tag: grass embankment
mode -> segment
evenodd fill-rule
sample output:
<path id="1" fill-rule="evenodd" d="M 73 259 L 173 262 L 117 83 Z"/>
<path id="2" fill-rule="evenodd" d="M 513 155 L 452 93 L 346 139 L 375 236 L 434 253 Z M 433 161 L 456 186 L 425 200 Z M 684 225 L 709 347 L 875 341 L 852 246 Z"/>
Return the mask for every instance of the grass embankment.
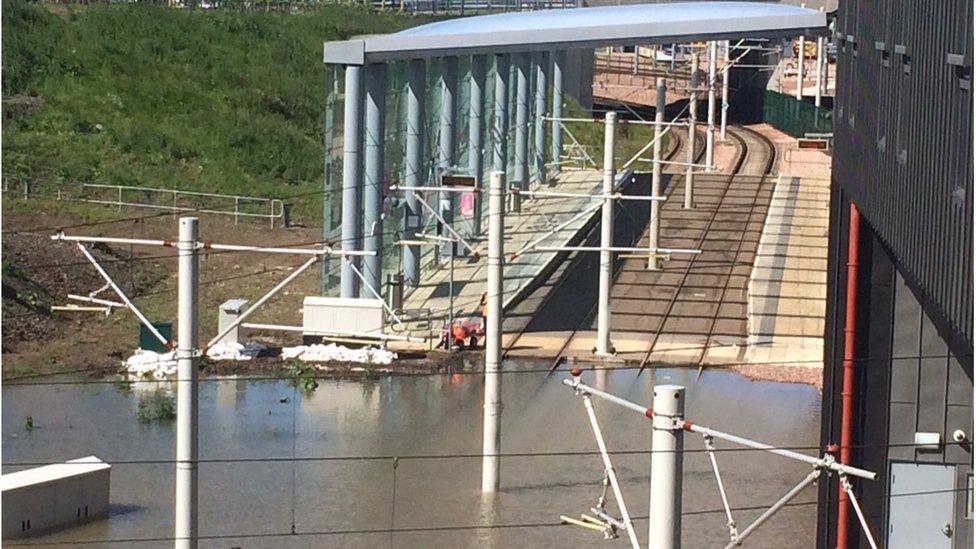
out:
<path id="1" fill-rule="evenodd" d="M 565 127 L 586 150 L 598 169 L 602 169 L 605 126 L 602 122 L 602 113 L 592 113 L 570 97 L 566 97 L 564 116 L 568 118 L 592 118 L 600 122 L 566 122 Z M 653 126 L 621 123 L 620 120 L 627 112 L 618 112 L 618 124 L 616 129 L 614 155 L 615 165 L 618 170 L 654 138 Z M 637 161 L 629 167 L 634 170 L 647 171 L 651 170 L 651 164 Z M 669 137 L 666 133 L 661 142 L 663 155 L 667 153 L 669 145 Z M 567 135 L 563 139 L 565 145 L 572 144 L 572 139 Z M 652 157 L 652 152 L 649 148 L 641 157 L 648 158 Z"/>
<path id="2" fill-rule="evenodd" d="M 395 31 L 425 20 L 353 6 L 326 6 L 298 14 L 185 11 L 146 5 L 62 6 L 4 0 L 2 4 L 3 46 L 3 182 L 15 191 L 26 180 L 40 197 L 87 182 L 165 187 L 265 196 L 292 195 L 320 189 L 322 176 L 325 66 L 321 63 L 322 41 L 359 34 Z M 134 348 L 137 324 L 132 314 L 52 313 L 49 306 L 66 303 L 66 293 L 87 294 L 103 283 L 76 249 L 47 239 L 53 227 L 121 217 L 113 208 L 39 198 L 21 199 L 13 192 L 4 195 L 3 336 L 3 376 L 113 367 Z M 200 305 L 205 335 L 215 328 L 217 304 L 229 297 L 257 298 L 292 265 L 286 259 L 229 254 L 202 262 L 201 276 L 214 282 Z M 129 248 L 92 250 L 147 315 L 161 321 L 174 318 L 175 263 L 170 259 L 128 261 Z M 268 233 L 259 223 L 235 227 L 225 219 L 202 219 L 201 233 L 208 239 L 276 244 L 314 240 L 318 229 Z M 172 238 L 176 220 L 166 217 L 89 228 L 85 233 Z M 315 292 L 318 283 L 313 275 L 273 302 L 267 321 L 292 322 L 301 294 Z M 317 219 L 322 198 L 312 194 L 295 207 Z M 135 249 L 149 258 L 160 251 Z M 122 218 L 153 212 L 129 211 Z"/>
<path id="3" fill-rule="evenodd" d="M 323 130 L 325 67 L 321 61 L 322 41 L 359 34 L 391 32 L 423 21 L 409 16 L 377 12 L 354 6 L 324 6 L 299 14 L 250 13 L 189 11 L 143 5 L 49 6 L 8 0 L 3 1 L 3 173 L 11 189 L 28 179 L 38 193 L 85 183 L 123 184 L 262 196 L 291 195 L 320 188 L 323 170 Z M 314 200 L 303 200 L 295 208 L 320 211 Z"/>

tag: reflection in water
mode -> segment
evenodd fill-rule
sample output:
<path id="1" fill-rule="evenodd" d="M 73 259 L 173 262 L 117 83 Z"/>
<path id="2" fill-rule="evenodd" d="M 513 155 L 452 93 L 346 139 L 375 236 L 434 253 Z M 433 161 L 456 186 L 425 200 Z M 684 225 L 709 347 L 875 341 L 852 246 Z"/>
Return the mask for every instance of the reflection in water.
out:
<path id="1" fill-rule="evenodd" d="M 477 374 L 385 378 L 367 382 L 325 381 L 309 395 L 282 381 L 249 381 L 237 378 L 204 381 L 200 390 L 200 530 L 204 536 L 276 535 L 264 538 L 207 540 L 202 547 L 313 547 L 324 546 L 357 547 L 590 546 L 603 540 L 600 534 L 573 527 L 475 528 L 503 524 L 553 524 L 561 513 L 574 516 L 589 509 L 602 491 L 603 469 L 580 399 L 561 383 L 566 374 L 523 373 L 503 376 L 502 453 L 547 452 L 586 452 L 581 455 L 515 456 L 502 459 L 500 493 L 486 499 L 480 495 L 482 380 Z M 171 536 L 174 468 L 171 463 L 124 463 L 133 460 L 172 460 L 175 423 L 139 424 L 135 414 L 137 395 L 108 384 L 3 388 L 3 454 L 5 462 L 64 460 L 94 453 L 112 464 L 112 504 L 122 510 L 109 519 L 38 539 L 51 542 Z M 782 446 L 816 447 L 819 430 L 820 395 L 808 386 L 749 381 L 729 372 L 705 371 L 699 381 L 695 369 L 657 369 L 636 377 L 633 370 L 584 374 L 584 381 L 633 401 L 650 403 L 652 382 L 686 385 L 687 413 L 696 422 Z M 632 412 L 595 399 L 596 412 L 611 452 L 613 459 L 631 515 L 647 517 L 650 423 Z M 770 504 L 809 471 L 807 466 L 753 451 L 721 451 L 717 457 L 734 508 Z M 714 546 L 726 539 L 724 515 L 701 438 L 689 434 L 685 442 L 683 511 L 693 517 L 683 521 L 685 547 Z M 815 507 L 801 504 L 783 511 L 756 533 L 752 546 L 807 547 L 814 541 Z M 404 529 L 462 525 L 469 529 L 386 533 L 387 528 Z M 738 512 L 736 521 L 746 525 L 761 511 Z M 540 368 L 540 363 L 507 363 L 506 368 Z M 26 432 L 22 418 L 33 415 L 36 429 Z M 365 529 L 381 532 L 372 534 L 327 534 Z M 811 502 L 816 496 L 811 489 L 796 501 Z M 642 539 L 647 528 L 645 519 L 636 521 Z M 417 456 L 454 455 L 450 458 L 418 459 Z M 293 520 L 296 532 L 319 534 L 289 536 Z M 169 542 L 139 545 L 169 547 Z M 720 451 L 735 448 L 717 442 Z"/>

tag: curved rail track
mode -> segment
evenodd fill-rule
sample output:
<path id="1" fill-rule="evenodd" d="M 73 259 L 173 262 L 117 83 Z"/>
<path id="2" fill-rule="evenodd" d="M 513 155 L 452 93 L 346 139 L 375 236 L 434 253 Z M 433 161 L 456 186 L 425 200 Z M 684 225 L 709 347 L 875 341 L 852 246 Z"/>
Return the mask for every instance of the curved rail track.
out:
<path id="1" fill-rule="evenodd" d="M 724 200 L 736 176 L 746 171 L 758 171 L 757 175 L 763 176 L 770 174 L 775 164 L 775 145 L 765 136 L 745 127 L 738 127 L 726 133 L 732 138 L 739 150 L 738 157 L 727 177 L 719 203 Z M 638 376 L 642 373 L 656 346 L 668 318 L 677 302 L 680 288 L 684 286 L 700 255 L 693 255 L 681 276 L 681 281 L 676 287 L 667 306 L 667 311 L 662 318 L 646 351 L 639 365 Z M 731 276 L 727 276 L 720 295 L 719 303 L 711 319 L 705 342 L 697 363 L 701 365 L 708 351 L 728 288 Z M 699 238 L 697 247 L 700 249 L 719 212 L 719 207 L 716 206 Z M 742 248 L 746 232 L 744 228 L 740 233 L 733 259 L 729 264 L 729 275 L 734 271 L 735 261 Z M 754 202 L 758 196 L 759 187 L 757 185 L 757 195 L 752 197 Z"/>
<path id="2" fill-rule="evenodd" d="M 776 160 L 775 147 L 769 139 L 755 131 L 741 127 L 730 127 L 728 134 L 737 151 L 730 173 L 710 175 L 704 177 L 721 177 L 723 190 L 705 225 L 697 239 L 697 248 L 701 246 L 716 220 L 722 203 L 736 177 L 747 176 L 764 176 L 771 173 Z M 720 318 L 720 311 L 729 287 L 732 273 L 736 266 L 736 260 L 744 245 L 746 232 L 742 230 L 732 245 L 732 260 L 725 265 L 725 278 L 718 304 L 712 314 L 704 318 L 708 326 L 704 345 L 697 361 L 700 365 L 704 360 Z M 696 267 L 697 256 L 692 256 L 680 274 L 680 280 L 668 300 L 665 311 L 653 332 L 652 339 L 640 363 L 640 372 L 645 367 L 678 300 L 679 293 Z M 565 360 L 568 349 L 584 326 L 592 322 L 596 307 L 595 301 L 589 309 L 570 330 L 553 356 L 550 372 L 555 370 Z M 568 277 L 564 274 L 549 291 L 537 307 L 536 312 L 541 311 L 552 297 L 558 293 Z M 678 136 L 665 158 L 671 159 L 682 153 L 686 137 Z M 532 323 L 531 318 L 520 329 L 506 347 L 505 354 L 517 345 Z M 695 157 L 697 163 L 704 154 L 704 144 L 703 133 L 695 141 L 696 152 Z M 679 184 L 669 184 L 666 193 L 669 198 L 683 185 Z M 665 169 L 667 173 L 680 177 L 680 169 Z M 759 186 L 752 198 L 754 204 L 758 198 Z"/>
<path id="3" fill-rule="evenodd" d="M 555 370 L 561 362 L 566 350 L 582 327 L 593 318 L 596 306 L 595 302 L 575 325 L 556 353 L 550 371 Z M 669 142 L 669 149 L 664 157 L 667 161 L 683 155 L 684 147 L 688 137 L 675 132 Z M 568 278 L 564 274 L 549 291 L 536 308 L 537 312 L 542 310 L 554 295 L 558 294 Z M 531 323 L 531 319 L 525 322 L 505 349 L 503 356 L 507 356 L 510 350 L 515 347 L 518 342 L 527 331 Z M 700 134 L 696 137 L 694 145 L 696 149 L 695 158 L 697 162 L 704 153 L 704 136 Z M 675 185 L 670 185 L 666 192 L 669 197 L 674 191 Z M 594 226 L 586 237 L 588 238 L 597 230 L 598 226 Z M 676 173 L 672 171 L 665 168 L 665 172 Z M 566 261 L 573 261 L 568 257 Z"/>

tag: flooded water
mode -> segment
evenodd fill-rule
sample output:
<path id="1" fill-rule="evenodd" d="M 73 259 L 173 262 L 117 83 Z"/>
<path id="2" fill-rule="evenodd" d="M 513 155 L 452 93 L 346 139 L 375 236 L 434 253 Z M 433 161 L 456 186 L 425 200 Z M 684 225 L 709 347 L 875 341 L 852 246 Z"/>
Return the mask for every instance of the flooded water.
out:
<path id="1" fill-rule="evenodd" d="M 502 458 L 502 493 L 485 501 L 480 494 L 482 377 L 476 374 L 388 378 L 369 382 L 327 381 L 305 397 L 285 381 L 208 380 L 200 384 L 200 458 L 227 461 L 201 463 L 199 473 L 201 547 L 394 547 L 627 546 L 626 536 L 606 542 L 599 533 L 571 526 L 554 526 L 561 514 L 577 516 L 594 505 L 601 492 L 603 473 L 599 455 L 520 456 Z M 135 541 L 172 536 L 174 464 L 137 462 L 173 459 L 175 422 L 140 424 L 136 414 L 138 396 L 110 384 L 3 387 L 3 472 L 13 471 L 9 463 L 64 460 L 93 454 L 113 464 L 111 489 L 112 515 L 106 520 L 30 540 L 40 545 L 95 541 L 91 546 L 171 547 L 171 541 Z M 649 403 L 653 382 L 687 386 L 687 416 L 698 423 L 786 447 L 817 446 L 821 400 L 818 390 L 807 386 L 751 381 L 729 372 L 705 371 L 699 381 L 695 370 L 659 369 L 635 379 L 635 370 L 584 374 L 584 381 L 634 401 Z M 565 377 L 526 373 L 503 375 L 502 453 L 593 452 L 597 448 L 580 398 L 560 382 Z M 733 508 L 769 505 L 810 471 L 808 466 L 759 451 L 726 451 L 717 456 Z M 687 434 L 684 459 L 683 546 L 712 547 L 728 541 L 724 513 L 700 436 Z M 815 505 L 805 504 L 784 509 L 749 540 L 752 547 L 808 547 L 814 545 Z M 634 412 L 594 400 L 610 450 L 647 450 L 650 442 L 650 422 Z M 649 453 L 634 453 L 613 457 L 629 510 L 638 517 L 647 516 Z M 762 511 L 753 509 L 734 513 L 740 530 Z M 646 540 L 646 519 L 637 521 L 639 539 Z M 815 502 L 812 487 L 795 501 Z M 523 362 L 506 368 L 537 368 L 541 365 Z M 35 429 L 26 431 L 24 417 L 33 416 Z M 449 458 L 416 458 L 431 455 L 461 455 Z M 509 525 L 502 528 L 474 529 L 484 525 Z M 129 540 L 109 545 L 98 540 Z"/>

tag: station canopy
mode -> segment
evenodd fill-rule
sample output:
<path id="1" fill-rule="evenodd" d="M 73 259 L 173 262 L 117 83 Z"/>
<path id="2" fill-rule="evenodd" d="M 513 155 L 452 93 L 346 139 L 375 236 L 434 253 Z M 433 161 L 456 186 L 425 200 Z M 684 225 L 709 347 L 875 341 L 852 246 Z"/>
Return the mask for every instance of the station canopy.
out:
<path id="1" fill-rule="evenodd" d="M 800 7 L 762 2 L 738 2 L 710 1 L 626 5 L 504 13 L 453 19 L 423 25 L 392 34 L 364 36 L 342 41 L 325 42 L 324 59 L 326 64 L 359 65 L 403 59 L 494 53 L 545 51 L 549 50 L 678 43 L 711 40 L 784 37 L 825 34 L 827 30 L 825 13 Z"/>

